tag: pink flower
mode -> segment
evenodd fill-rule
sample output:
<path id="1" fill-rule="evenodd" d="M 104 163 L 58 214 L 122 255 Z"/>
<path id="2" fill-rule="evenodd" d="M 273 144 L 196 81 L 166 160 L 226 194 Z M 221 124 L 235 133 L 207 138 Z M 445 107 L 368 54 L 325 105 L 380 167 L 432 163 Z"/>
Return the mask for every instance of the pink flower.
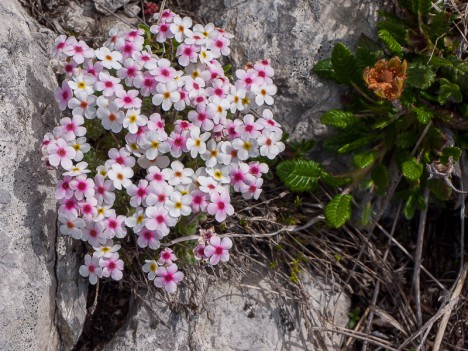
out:
<path id="1" fill-rule="evenodd" d="M 76 37 L 71 37 L 67 39 L 65 47 L 63 51 L 67 56 L 71 56 L 78 64 L 82 64 L 85 58 L 90 58 L 94 57 L 94 50 L 88 47 L 86 43 L 82 41 L 77 42 Z"/>
<path id="2" fill-rule="evenodd" d="M 182 272 L 178 272 L 178 266 L 173 264 L 167 267 L 159 267 L 156 271 L 156 277 L 154 280 L 154 284 L 156 287 L 163 288 L 170 293 L 175 293 L 177 289 L 177 284 L 184 279 L 184 275 Z"/>
<path id="3" fill-rule="evenodd" d="M 78 200 L 82 200 L 84 197 L 89 198 L 89 197 L 93 197 L 95 193 L 94 185 L 94 181 L 91 179 L 87 178 L 87 176 L 83 174 L 78 176 L 72 181 L 70 182 L 70 186 L 74 191 L 75 189 L 75 195 Z"/>
<path id="4" fill-rule="evenodd" d="M 103 221 L 104 225 L 104 234 L 107 238 L 111 239 L 115 237 L 119 238 L 123 238 L 126 235 L 127 231 L 125 228 L 125 223 L 126 217 L 122 215 L 118 215 L 118 216 L 114 213 L 113 213 Z"/>
<path id="5" fill-rule="evenodd" d="M 148 219 L 146 223 L 146 228 L 153 230 L 159 230 L 164 236 L 169 234 L 169 227 L 175 226 L 178 220 L 170 216 L 167 210 L 162 207 L 156 208 L 158 207 L 148 207 L 145 212 Z"/>
<path id="6" fill-rule="evenodd" d="M 136 208 L 142 204 L 142 202 L 144 203 L 146 198 L 148 195 L 147 186 L 148 188 L 148 181 L 146 180 L 140 180 L 138 184 L 138 186 L 133 184 L 127 187 L 127 193 L 131 196 L 130 203 L 131 206 Z"/>
<path id="7" fill-rule="evenodd" d="M 204 252 L 206 245 L 204 244 L 199 244 L 193 249 L 194 257 L 196 260 L 200 260 L 205 259 L 207 258 L 204 253 Z"/>
<path id="8" fill-rule="evenodd" d="M 120 79 L 114 77 L 110 75 L 106 72 L 103 72 L 99 73 L 99 79 L 96 83 L 96 90 L 98 91 L 102 91 L 102 94 L 106 97 L 112 97 L 115 93 L 115 92 L 119 90 L 123 90 L 123 86 L 120 83 Z"/>
<path id="9" fill-rule="evenodd" d="M 224 191 L 220 193 L 216 192 L 213 192 L 210 197 L 211 202 L 207 208 L 207 212 L 211 215 L 215 215 L 215 219 L 219 222 L 223 222 L 228 215 L 234 215 L 234 209 L 230 202 L 230 197 L 228 191 Z"/>
<path id="10" fill-rule="evenodd" d="M 182 44 L 178 47 L 176 55 L 180 57 L 179 58 L 178 61 L 181 66 L 187 66 L 190 62 L 194 63 L 198 62 L 197 61 L 198 56 L 197 53 L 200 49 L 196 45 L 192 45 Z"/>
<path id="11" fill-rule="evenodd" d="M 140 108 L 142 104 L 142 100 L 136 96 L 140 95 L 138 90 L 131 90 L 127 91 L 123 90 L 117 90 L 115 93 L 117 97 L 114 101 L 119 108 L 121 108 L 132 109 L 130 108 L 138 109 Z"/>
<path id="12" fill-rule="evenodd" d="M 99 263 L 99 265 L 103 268 L 102 272 L 102 276 L 105 277 L 110 277 L 115 280 L 119 280 L 122 279 L 123 275 L 122 271 L 124 268 L 124 263 L 119 257 L 118 253 L 114 253 L 108 258 L 100 258 Z"/>
<path id="13" fill-rule="evenodd" d="M 99 265 L 99 257 L 95 256 L 91 257 L 88 253 L 85 257 L 85 265 L 80 266 L 79 271 L 80 275 L 84 277 L 89 277 L 89 280 L 92 285 L 94 285 L 97 283 L 97 279 L 102 277 L 102 269 Z"/>
<path id="14" fill-rule="evenodd" d="M 165 249 L 161 251 L 159 261 L 158 259 L 158 264 L 163 265 L 172 265 L 173 263 L 173 261 L 177 260 L 177 258 L 172 249 L 168 248 L 165 248 Z"/>
<path id="15" fill-rule="evenodd" d="M 81 213 L 84 219 L 88 221 L 92 221 L 97 214 L 97 202 L 96 198 L 92 197 L 87 199 L 86 200 L 86 201 L 81 202 L 78 204 L 80 208 Z"/>
<path id="16" fill-rule="evenodd" d="M 71 119 L 67 117 L 61 119 L 60 122 L 62 132 L 62 136 L 65 140 L 69 141 L 73 140 L 77 137 L 83 137 L 86 133 L 86 128 L 82 126 L 84 124 L 84 120 L 82 116 L 78 115 L 74 115 Z"/>
<path id="17" fill-rule="evenodd" d="M 47 148 L 47 151 L 49 155 L 48 159 L 50 164 L 55 167 L 58 167 L 60 164 L 65 170 L 69 170 L 73 165 L 72 159 L 76 156 L 76 152 L 73 147 L 69 146 L 64 139 L 60 138 L 54 143 L 50 143 Z"/>
<path id="18" fill-rule="evenodd" d="M 104 235 L 103 230 L 103 226 L 101 222 L 88 222 L 86 228 L 84 228 L 82 238 L 80 238 L 84 241 L 88 241 L 91 246 L 98 246 L 106 243 L 107 239 Z"/>
<path id="19" fill-rule="evenodd" d="M 230 238 L 224 238 L 221 240 L 219 236 L 212 236 L 207 247 L 203 250 L 206 257 L 208 257 L 211 265 L 215 265 L 219 263 L 219 261 L 226 262 L 229 260 L 229 250 L 232 246 L 232 242 Z"/>
<path id="20" fill-rule="evenodd" d="M 114 189 L 113 182 L 110 180 L 106 180 L 104 176 L 97 174 L 94 179 L 95 183 L 95 197 L 99 203 L 105 203 L 109 205 L 113 204 L 115 200 L 115 194 L 113 193 Z"/>
<path id="21" fill-rule="evenodd" d="M 71 236 L 75 239 L 81 239 L 82 235 L 82 230 L 85 226 L 85 223 L 83 219 L 77 217 L 72 213 L 67 213 L 63 215 L 59 215 L 58 219 L 61 224 L 60 228 L 60 232 L 65 235 Z"/>
<path id="22" fill-rule="evenodd" d="M 161 82 L 159 83 L 167 84 L 174 81 L 174 79 L 176 76 L 176 70 L 170 66 L 170 61 L 166 59 L 162 58 L 163 59 L 158 60 L 157 65 L 159 66 L 149 72 L 154 76 L 155 76 L 156 81 Z"/>
<path id="23" fill-rule="evenodd" d="M 68 80 L 64 80 L 62 83 L 62 87 L 57 89 L 54 94 L 55 98 L 59 104 L 59 108 L 63 111 L 67 108 L 68 102 L 72 97 L 73 93 L 71 89 L 68 84 Z"/>
<path id="24" fill-rule="evenodd" d="M 154 250 L 158 249 L 160 246 L 160 241 L 163 237 L 163 236 L 160 232 L 156 230 L 154 231 L 144 228 L 141 231 L 137 232 L 138 238 L 137 243 L 139 247 L 143 248 L 148 247 Z"/>
<path id="25" fill-rule="evenodd" d="M 67 176 L 66 176 L 61 180 L 60 180 L 56 187 L 55 196 L 57 200 L 63 199 L 67 199 L 71 198 L 74 194 L 74 190 L 70 188 L 70 183 L 72 179 L 71 177 Z"/>

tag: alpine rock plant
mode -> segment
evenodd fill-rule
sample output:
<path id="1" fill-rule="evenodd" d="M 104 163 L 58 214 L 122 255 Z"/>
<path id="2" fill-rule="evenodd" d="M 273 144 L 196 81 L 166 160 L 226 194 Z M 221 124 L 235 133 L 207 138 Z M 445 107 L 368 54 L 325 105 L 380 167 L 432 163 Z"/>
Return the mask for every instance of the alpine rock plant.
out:
<path id="1" fill-rule="evenodd" d="M 52 49 L 53 56 L 60 61 L 60 70 L 64 78 L 55 95 L 58 104 L 64 115 L 57 127 L 45 135 L 42 145 L 43 161 L 47 167 L 63 171 L 55 193 L 58 204 L 58 218 L 62 234 L 87 242 L 89 251 L 79 272 L 95 285 L 99 278 L 122 279 L 125 262 L 118 256 L 122 246 L 119 242 L 128 235 L 135 235 L 137 246 L 152 250 L 142 269 L 155 286 L 174 294 L 184 275 L 178 270 L 176 252 L 162 243 L 182 218 L 187 222 L 203 214 L 213 216 L 216 221 L 222 222 L 235 213 L 231 196 L 236 191 L 246 199 L 259 199 L 263 182 L 262 175 L 268 171 L 268 166 L 256 158 L 263 157 L 273 159 L 284 150 L 281 127 L 268 107 L 273 104 L 277 89 L 272 80 L 274 71 L 268 60 L 261 60 L 236 71 L 233 83 L 226 75 L 220 60 L 229 54 L 232 35 L 210 24 L 203 26 L 166 10 L 153 16 L 155 23 L 152 27 L 125 31 L 114 28 L 104 46 L 94 49 L 74 37 L 58 36 Z M 227 261 L 232 242 L 228 237 L 221 238 L 212 229 L 202 230 L 193 253 L 194 259 L 208 262 L 212 265 Z"/>

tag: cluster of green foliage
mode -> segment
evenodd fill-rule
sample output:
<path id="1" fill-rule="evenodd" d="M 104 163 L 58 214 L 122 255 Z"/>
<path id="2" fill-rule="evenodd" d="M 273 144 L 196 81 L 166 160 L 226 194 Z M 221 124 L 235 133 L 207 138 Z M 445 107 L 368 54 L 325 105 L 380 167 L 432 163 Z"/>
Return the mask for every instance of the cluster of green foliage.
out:
<path id="1" fill-rule="evenodd" d="M 389 196 L 403 200 L 403 214 L 409 219 L 419 210 L 426 208 L 427 204 L 423 196 L 425 188 L 430 190 L 431 200 L 442 206 L 454 195 L 451 170 L 468 146 L 468 64 L 457 55 L 460 42 L 453 29 L 455 18 L 450 12 L 432 6 L 431 0 L 400 0 L 394 12 L 381 11 L 377 25 L 378 43 L 363 35 L 359 39 L 355 53 L 341 43 L 335 44 L 331 57 L 318 62 L 312 71 L 319 76 L 350 87 L 352 95 L 343 104 L 342 108 L 328 111 L 321 116 L 321 123 L 336 128 L 336 133 L 323 142 L 323 147 L 334 152 L 351 155 L 353 169 L 344 175 L 332 176 L 318 163 L 304 158 L 291 159 L 278 164 L 277 171 L 279 177 L 290 190 L 300 192 L 313 191 L 321 182 L 340 191 L 327 205 L 324 212 L 329 225 L 338 228 L 352 218 L 352 212 L 360 213 L 362 226 L 371 223 L 377 212 L 375 205 L 377 198 Z M 400 98 L 391 100 L 377 96 L 368 86 L 363 77 L 366 67 L 373 67 L 379 60 L 399 57 L 407 66 L 405 85 Z M 369 195 L 358 205 L 353 205 L 353 194 L 364 189 Z"/>

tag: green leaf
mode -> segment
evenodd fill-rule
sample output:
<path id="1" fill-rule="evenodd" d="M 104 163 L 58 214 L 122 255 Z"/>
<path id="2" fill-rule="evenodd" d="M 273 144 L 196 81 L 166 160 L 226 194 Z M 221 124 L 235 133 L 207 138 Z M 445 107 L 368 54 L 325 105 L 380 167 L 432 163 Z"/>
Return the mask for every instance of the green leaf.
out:
<path id="1" fill-rule="evenodd" d="M 416 209 L 416 203 L 414 197 L 414 195 L 410 195 L 407 200 L 404 206 L 403 211 L 405 217 L 409 220 L 414 216 Z"/>
<path id="2" fill-rule="evenodd" d="M 450 61 L 444 58 L 441 58 L 436 56 L 432 56 L 428 64 L 435 67 L 453 67 L 453 63 Z M 423 57 L 426 58 L 426 56 Z"/>
<path id="3" fill-rule="evenodd" d="M 371 177 L 374 184 L 376 188 L 377 194 L 381 195 L 385 194 L 390 182 L 390 178 L 387 169 L 384 165 L 380 164 L 376 164 L 371 173 Z"/>
<path id="4" fill-rule="evenodd" d="M 321 123 L 327 125 L 336 127 L 342 129 L 344 129 L 352 125 L 358 121 L 357 117 L 354 117 L 353 113 L 340 110 L 329 110 L 322 115 L 321 119 Z"/>
<path id="5" fill-rule="evenodd" d="M 412 111 L 416 113 L 416 117 L 417 119 L 420 123 L 425 125 L 426 124 L 433 118 L 434 114 L 434 112 L 423 106 L 424 107 L 416 107 L 416 106 L 412 108 Z"/>
<path id="6" fill-rule="evenodd" d="M 450 157 L 452 157 L 453 161 L 453 162 L 457 162 L 459 159 L 462 153 L 462 151 L 460 148 L 456 147 L 447 147 L 442 150 L 442 157 L 441 155 L 440 160 L 443 164 L 447 164 Z"/>
<path id="7" fill-rule="evenodd" d="M 361 218 L 361 224 L 365 226 L 371 222 L 372 212 L 373 214 L 371 203 L 370 201 L 366 202 L 365 206 L 364 206 Z"/>
<path id="8" fill-rule="evenodd" d="M 337 43 L 334 47 L 332 52 L 331 61 L 333 69 L 335 73 L 336 80 L 341 83 L 346 84 L 350 84 L 353 79 L 355 75 L 356 67 L 356 63 L 354 55 L 351 52 L 345 45 L 341 43 Z"/>
<path id="9" fill-rule="evenodd" d="M 366 136 L 353 141 L 340 147 L 337 151 L 340 153 L 347 153 L 354 150 L 371 143 L 377 139 L 379 137 L 376 135 L 369 135 L 371 136 Z"/>
<path id="10" fill-rule="evenodd" d="M 426 15 L 429 14 L 431 8 L 432 2 L 431 0 L 411 0 L 411 8 L 413 13 L 416 14 Z"/>
<path id="11" fill-rule="evenodd" d="M 407 78 L 406 83 L 410 86 L 420 89 L 424 90 L 430 87 L 433 83 L 435 78 L 435 74 L 432 69 L 427 66 L 420 63 L 411 64 L 408 69 L 407 74 Z"/>
<path id="12" fill-rule="evenodd" d="M 316 73 L 319 77 L 327 79 L 331 79 L 336 80 L 336 75 L 332 65 L 331 59 L 327 58 L 316 63 L 312 69 L 312 72 Z"/>
<path id="13" fill-rule="evenodd" d="M 429 179 L 427 183 L 427 185 L 433 195 L 440 200 L 444 201 L 444 202 L 449 200 L 451 196 L 452 192 L 452 190 L 443 180 L 439 179 Z"/>
<path id="14" fill-rule="evenodd" d="M 321 175 L 322 168 L 319 163 L 309 160 L 303 160 L 297 159 L 295 160 L 287 160 L 280 163 L 277 168 L 277 174 L 286 187 L 295 192 L 302 192 L 311 191 L 316 186 Z"/>
<path id="15" fill-rule="evenodd" d="M 358 40 L 356 52 L 356 60 L 358 69 L 361 71 L 366 67 L 374 65 L 377 60 L 383 57 L 383 53 L 379 45 L 374 41 L 368 37 L 364 34 L 361 34 Z"/>
<path id="16" fill-rule="evenodd" d="M 414 158 L 411 159 L 406 161 L 402 164 L 402 173 L 405 178 L 411 181 L 415 181 L 419 179 L 422 176 L 423 172 L 423 165 L 420 163 Z"/>
<path id="17" fill-rule="evenodd" d="M 405 45 L 408 39 L 408 31 L 403 22 L 403 21 L 391 18 L 387 18 L 387 19 L 379 21 L 377 24 L 377 30 L 384 30 L 388 32 L 400 45 Z"/>
<path id="18" fill-rule="evenodd" d="M 463 98 L 460 88 L 457 84 L 453 83 L 452 83 L 448 80 L 444 78 L 440 78 L 442 79 L 439 79 L 440 85 L 440 90 L 439 94 L 437 98 L 438 102 L 442 105 L 443 104 L 451 97 L 452 97 L 454 101 L 458 103 L 462 102 Z"/>
<path id="19" fill-rule="evenodd" d="M 397 55 L 402 55 L 403 53 L 403 49 L 399 42 L 395 39 L 389 31 L 385 30 L 379 30 L 378 32 L 378 36 L 383 42 L 388 49 L 393 53 Z"/>
<path id="20" fill-rule="evenodd" d="M 453 66 L 449 67 L 443 67 L 442 72 L 447 75 L 451 82 L 458 84 L 461 90 L 466 94 L 468 90 L 468 62 L 461 61 L 456 58 L 451 58 L 452 63 L 453 61 Z"/>
<path id="21" fill-rule="evenodd" d="M 415 145 L 417 141 L 416 135 L 412 132 L 408 131 L 401 133 L 397 135 L 395 142 L 395 143 L 399 148 L 406 149 Z"/>
<path id="22" fill-rule="evenodd" d="M 326 206 L 324 211 L 326 219 L 329 225 L 333 226 L 334 228 L 338 228 L 344 225 L 351 217 L 351 210 L 352 196 L 348 194 L 344 195 L 336 195 Z"/>
<path id="23" fill-rule="evenodd" d="M 372 151 L 367 151 L 369 152 L 365 152 L 357 154 L 353 157 L 353 164 L 356 168 L 363 169 L 370 166 L 375 160 L 375 153 Z"/>
<path id="24" fill-rule="evenodd" d="M 450 31 L 450 15 L 446 11 L 442 11 L 431 17 L 431 22 L 428 33 L 430 38 L 433 43 L 437 42 L 437 46 L 441 48 L 443 47 L 444 43 L 443 37 Z"/>
<path id="25" fill-rule="evenodd" d="M 346 185 L 352 183 L 352 178 L 348 177 L 337 177 L 333 176 L 326 172 L 322 170 L 321 175 L 321 179 L 328 185 L 334 187 L 338 187 Z"/>

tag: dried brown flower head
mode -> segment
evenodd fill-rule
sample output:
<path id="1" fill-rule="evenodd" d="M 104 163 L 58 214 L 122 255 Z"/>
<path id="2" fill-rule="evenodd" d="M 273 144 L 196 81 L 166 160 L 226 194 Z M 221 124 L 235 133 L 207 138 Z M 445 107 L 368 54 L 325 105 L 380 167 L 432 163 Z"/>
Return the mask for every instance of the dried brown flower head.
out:
<path id="1" fill-rule="evenodd" d="M 407 63 L 406 60 L 401 61 L 399 57 L 394 57 L 388 61 L 384 59 L 380 60 L 371 68 L 367 67 L 364 71 L 363 78 L 367 84 L 369 89 L 374 91 L 375 94 L 388 100 L 394 100 L 399 98 L 403 91 L 406 78 Z"/>

